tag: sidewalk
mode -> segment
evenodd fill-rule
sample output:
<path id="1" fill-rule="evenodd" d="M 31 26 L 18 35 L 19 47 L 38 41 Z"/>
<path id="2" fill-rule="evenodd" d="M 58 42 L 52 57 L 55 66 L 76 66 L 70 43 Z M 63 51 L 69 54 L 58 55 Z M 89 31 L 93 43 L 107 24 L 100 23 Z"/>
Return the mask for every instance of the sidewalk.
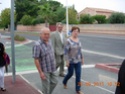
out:
<path id="1" fill-rule="evenodd" d="M 5 83 L 6 91 L 2 92 L 4 91 L 0 91 L 0 94 L 42 94 L 39 92 L 25 81 L 26 80 L 22 80 L 24 79 L 20 77 L 22 76 L 17 75 L 16 77 L 16 81 L 14 84 L 12 81 L 12 76 L 6 76 L 5 79 Z"/>

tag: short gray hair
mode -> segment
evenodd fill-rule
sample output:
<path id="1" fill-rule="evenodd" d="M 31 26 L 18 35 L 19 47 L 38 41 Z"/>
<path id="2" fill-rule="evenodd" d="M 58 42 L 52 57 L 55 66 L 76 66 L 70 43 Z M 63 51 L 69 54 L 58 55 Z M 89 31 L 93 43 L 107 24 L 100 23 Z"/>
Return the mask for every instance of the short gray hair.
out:
<path id="1" fill-rule="evenodd" d="M 41 34 L 45 31 L 48 30 L 49 31 L 51 30 L 47 27 L 43 27 L 40 32 Z"/>
<path id="2" fill-rule="evenodd" d="M 58 22 L 57 21 L 56 26 L 61 25 L 61 26 L 64 25 L 60 22 Z"/>

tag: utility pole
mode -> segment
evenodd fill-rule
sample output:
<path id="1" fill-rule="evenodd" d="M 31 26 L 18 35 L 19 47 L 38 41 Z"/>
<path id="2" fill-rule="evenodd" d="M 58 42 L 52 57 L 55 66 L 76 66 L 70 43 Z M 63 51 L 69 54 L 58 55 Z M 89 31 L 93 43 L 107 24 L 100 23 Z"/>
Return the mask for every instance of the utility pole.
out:
<path id="1" fill-rule="evenodd" d="M 14 44 L 15 46 L 14 41 L 14 32 L 15 34 L 14 27 L 14 0 L 11 0 L 11 51 L 12 61 L 11 59 L 12 63 L 12 70 L 13 78 L 13 82 L 14 84 L 16 80 L 15 71 L 15 49 Z"/>
<path id="2" fill-rule="evenodd" d="M 68 10 L 68 0 L 66 0 L 66 32 L 68 37 L 69 27 L 69 23 Z"/>

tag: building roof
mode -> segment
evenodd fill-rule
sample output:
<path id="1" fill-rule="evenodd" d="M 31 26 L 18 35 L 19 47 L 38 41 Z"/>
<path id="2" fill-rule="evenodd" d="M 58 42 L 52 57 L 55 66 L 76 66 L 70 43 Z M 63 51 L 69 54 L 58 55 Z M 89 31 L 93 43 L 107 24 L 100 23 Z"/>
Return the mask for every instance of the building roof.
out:
<path id="1" fill-rule="evenodd" d="M 115 11 L 107 9 L 97 8 L 87 7 L 80 12 L 77 14 L 81 14 L 85 9 L 89 9 L 97 12 L 109 12 L 110 13 L 115 12 Z"/>

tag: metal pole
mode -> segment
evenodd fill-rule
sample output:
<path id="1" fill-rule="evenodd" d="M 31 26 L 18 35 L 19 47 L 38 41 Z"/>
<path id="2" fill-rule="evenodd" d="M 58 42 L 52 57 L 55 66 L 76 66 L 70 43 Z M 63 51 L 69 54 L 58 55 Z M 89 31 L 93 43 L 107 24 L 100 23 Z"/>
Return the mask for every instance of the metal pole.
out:
<path id="1" fill-rule="evenodd" d="M 68 37 L 69 28 L 69 24 L 68 11 L 68 0 L 66 0 L 66 32 Z"/>
<path id="2" fill-rule="evenodd" d="M 13 82 L 14 84 L 16 80 L 15 71 L 15 51 L 14 44 L 15 46 L 14 41 L 14 0 L 11 0 L 11 51 L 12 61 L 11 59 L 12 63 L 12 70 L 13 78 Z"/>

